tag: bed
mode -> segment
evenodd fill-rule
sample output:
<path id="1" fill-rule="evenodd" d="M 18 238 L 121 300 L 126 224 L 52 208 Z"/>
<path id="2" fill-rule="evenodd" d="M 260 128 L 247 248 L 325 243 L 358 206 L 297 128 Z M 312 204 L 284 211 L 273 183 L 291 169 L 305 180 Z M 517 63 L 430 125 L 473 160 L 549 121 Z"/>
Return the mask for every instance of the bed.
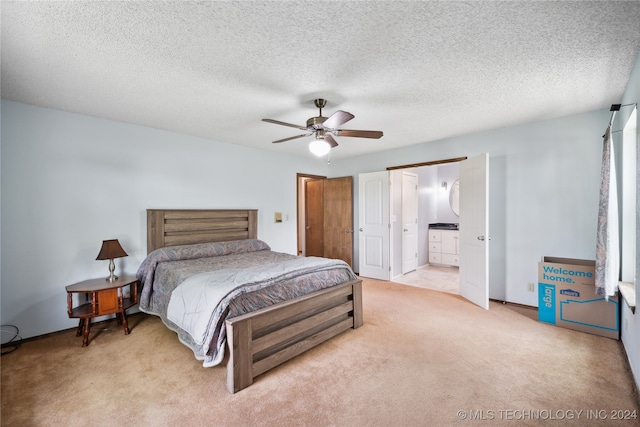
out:
<path id="1" fill-rule="evenodd" d="M 140 310 L 160 317 L 166 326 L 177 333 L 181 342 L 193 350 L 195 356 L 206 367 L 215 366 L 227 359 L 227 389 L 231 394 L 250 386 L 256 377 L 294 357 L 351 328 L 359 328 L 363 323 L 361 281 L 344 261 L 312 257 L 299 257 L 272 251 L 268 245 L 257 238 L 257 210 L 170 210 L 148 209 L 147 214 L 147 256 L 137 272 L 141 283 Z"/>

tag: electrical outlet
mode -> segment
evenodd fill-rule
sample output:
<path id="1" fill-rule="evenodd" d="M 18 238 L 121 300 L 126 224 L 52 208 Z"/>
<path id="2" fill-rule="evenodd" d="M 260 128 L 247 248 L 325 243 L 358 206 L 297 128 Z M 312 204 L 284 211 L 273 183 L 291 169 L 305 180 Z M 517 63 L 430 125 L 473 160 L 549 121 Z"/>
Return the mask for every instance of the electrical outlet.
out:
<path id="1" fill-rule="evenodd" d="M 535 286 L 533 282 L 529 282 L 527 285 L 527 291 L 532 292 L 536 291 L 535 290 Z"/>

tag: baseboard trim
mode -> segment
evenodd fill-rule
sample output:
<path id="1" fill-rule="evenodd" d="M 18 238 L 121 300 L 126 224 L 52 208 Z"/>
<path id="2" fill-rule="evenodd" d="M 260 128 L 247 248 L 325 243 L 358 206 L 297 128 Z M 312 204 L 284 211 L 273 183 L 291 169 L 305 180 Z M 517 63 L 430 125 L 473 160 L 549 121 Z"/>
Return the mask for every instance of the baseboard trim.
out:
<path id="1" fill-rule="evenodd" d="M 66 333 L 77 330 L 77 327 L 78 326 L 66 329 L 52 332 L 27 338 L 23 338 L 19 340 L 15 341 L 4 343 L 0 346 L 3 349 L 11 347 L 17 347 L 24 343 L 35 341 L 54 336 Z M 115 317 L 108 318 L 97 322 L 92 322 L 92 328 L 98 325 L 112 321 L 116 319 Z M 138 315 L 147 315 L 144 313 L 139 311 L 127 315 L 127 319 L 134 317 Z"/>
<path id="2" fill-rule="evenodd" d="M 530 310 L 538 311 L 538 307 L 517 303 L 500 300 L 496 299 L 492 299 L 490 298 L 489 300 L 494 302 L 501 303 L 504 305 L 509 305 L 527 309 L 532 309 Z"/>

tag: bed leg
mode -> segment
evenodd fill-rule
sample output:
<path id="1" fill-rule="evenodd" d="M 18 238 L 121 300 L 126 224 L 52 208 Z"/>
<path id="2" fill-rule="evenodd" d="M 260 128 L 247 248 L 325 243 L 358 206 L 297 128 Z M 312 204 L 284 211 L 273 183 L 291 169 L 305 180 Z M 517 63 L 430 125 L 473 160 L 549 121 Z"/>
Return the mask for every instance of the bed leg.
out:
<path id="1" fill-rule="evenodd" d="M 253 380 L 252 364 L 251 345 L 251 319 L 245 321 L 235 322 L 232 324 L 227 321 L 226 324 L 227 344 L 229 352 L 229 356 L 227 364 L 227 390 L 232 394 L 241 390 L 252 384 Z"/>
<path id="2" fill-rule="evenodd" d="M 355 329 L 363 325 L 362 295 L 362 281 L 358 280 L 357 282 L 353 284 L 353 303 L 354 309 L 353 314 L 354 324 L 353 328 Z"/>

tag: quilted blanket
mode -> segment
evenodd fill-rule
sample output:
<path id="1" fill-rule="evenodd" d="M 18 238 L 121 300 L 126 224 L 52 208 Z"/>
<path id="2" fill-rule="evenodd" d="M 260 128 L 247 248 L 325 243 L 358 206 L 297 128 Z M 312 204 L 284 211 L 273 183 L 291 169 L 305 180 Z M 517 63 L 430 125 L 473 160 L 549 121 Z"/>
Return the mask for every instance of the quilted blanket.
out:
<path id="1" fill-rule="evenodd" d="M 203 361 L 204 367 L 215 366 L 223 360 L 226 341 L 226 330 L 224 326 L 226 318 L 246 313 L 357 278 L 350 267 L 344 261 L 312 257 L 298 257 L 273 251 L 262 241 L 238 241 L 219 244 L 190 245 L 186 247 L 163 248 L 150 254 L 140 268 L 137 274 L 143 285 L 140 303 L 141 311 L 159 316 L 168 328 L 176 332 L 181 342 L 192 349 L 196 358 Z"/>

